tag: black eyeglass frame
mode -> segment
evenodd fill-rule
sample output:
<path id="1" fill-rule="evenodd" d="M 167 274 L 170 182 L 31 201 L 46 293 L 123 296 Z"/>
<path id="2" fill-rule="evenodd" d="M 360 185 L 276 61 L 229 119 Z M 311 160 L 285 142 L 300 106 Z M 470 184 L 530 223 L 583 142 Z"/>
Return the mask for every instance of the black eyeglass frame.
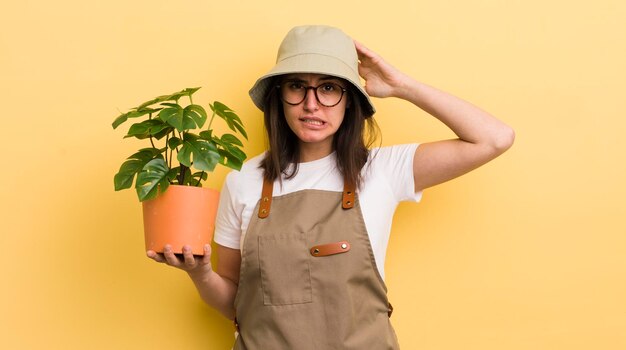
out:
<path id="1" fill-rule="evenodd" d="M 342 100 L 344 95 L 347 91 L 347 89 L 338 84 L 329 82 L 325 82 L 317 86 L 304 86 L 305 90 L 305 93 L 301 101 L 297 103 L 293 103 L 289 102 L 284 99 L 282 94 L 281 85 L 286 84 L 284 83 L 278 84 L 275 86 L 278 90 L 279 96 L 282 101 L 290 105 L 295 106 L 300 104 L 305 101 L 309 90 L 313 89 L 316 100 L 319 104 L 325 107 L 333 107 L 339 104 Z M 338 102 L 332 105 L 327 105 L 321 102 L 318 95 L 317 90 L 318 88 L 328 84 L 337 85 L 341 90 L 341 95 Z"/>

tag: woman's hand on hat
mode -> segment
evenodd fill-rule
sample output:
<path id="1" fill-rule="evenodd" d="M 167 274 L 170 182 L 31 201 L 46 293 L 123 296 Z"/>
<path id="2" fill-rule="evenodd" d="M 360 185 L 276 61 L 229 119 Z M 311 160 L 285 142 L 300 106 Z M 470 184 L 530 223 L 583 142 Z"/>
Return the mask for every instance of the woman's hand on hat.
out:
<path id="1" fill-rule="evenodd" d="M 174 253 L 170 245 L 165 245 L 163 254 L 159 254 L 152 250 L 147 251 L 147 256 L 153 260 L 160 263 L 164 263 L 168 265 L 185 271 L 189 273 L 208 272 L 212 270 L 211 263 L 211 248 L 209 244 L 204 246 L 204 256 L 194 256 L 190 246 L 184 245 L 182 251 L 182 259 Z"/>
<path id="2" fill-rule="evenodd" d="M 402 89 L 408 77 L 398 70 L 383 60 L 381 56 L 374 52 L 355 40 L 354 41 L 359 60 L 359 75 L 365 79 L 365 90 L 370 96 L 382 98 L 387 97 L 400 97 Z"/>

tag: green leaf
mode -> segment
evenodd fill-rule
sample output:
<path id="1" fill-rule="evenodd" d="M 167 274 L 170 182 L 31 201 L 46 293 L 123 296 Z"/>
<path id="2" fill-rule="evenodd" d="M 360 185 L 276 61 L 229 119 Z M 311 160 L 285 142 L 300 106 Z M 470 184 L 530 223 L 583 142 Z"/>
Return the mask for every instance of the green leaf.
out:
<path id="1" fill-rule="evenodd" d="M 229 128 L 234 131 L 238 131 L 235 129 L 234 122 L 232 120 L 225 120 Z"/>
<path id="2" fill-rule="evenodd" d="M 198 136 L 190 133 L 185 133 L 183 141 L 183 145 L 177 156 L 178 161 L 182 164 L 188 167 L 192 166 L 199 170 L 209 171 L 213 171 L 220 159 L 220 156 L 216 146 L 211 142 L 202 139 Z"/>
<path id="3" fill-rule="evenodd" d="M 246 140 L 248 139 L 247 134 L 244 128 L 242 123 L 240 122 L 234 122 L 234 124 L 235 128 L 239 131 Z"/>
<path id="4" fill-rule="evenodd" d="M 127 158 L 127 160 L 123 163 L 118 172 L 114 177 L 114 185 L 116 191 L 129 188 L 131 187 L 135 176 L 149 162 L 157 157 L 161 157 L 162 150 L 151 148 L 144 148 Z"/>
<path id="5" fill-rule="evenodd" d="M 227 134 L 221 138 L 213 137 L 213 142 L 214 142 L 221 147 L 219 150 L 221 158 L 220 163 L 228 167 L 238 170 L 240 169 L 246 157 L 245 153 L 236 146 L 231 143 L 226 141 L 235 141 L 230 138 L 235 136 Z M 240 141 L 235 138 L 236 141 Z"/>
<path id="6" fill-rule="evenodd" d="M 113 123 L 112 122 L 113 129 L 115 129 L 130 118 L 135 118 L 140 117 L 147 114 L 156 112 L 160 110 L 160 108 L 158 109 L 144 108 L 146 109 L 134 109 L 117 117 Z"/>
<path id="7" fill-rule="evenodd" d="M 168 134 L 173 132 L 174 128 L 170 127 L 166 128 L 161 131 L 153 134 L 153 137 L 159 140 L 166 136 Z"/>
<path id="8" fill-rule="evenodd" d="M 170 95 L 162 95 L 150 100 L 143 103 L 137 107 L 135 108 L 138 110 L 145 108 L 151 105 L 169 100 Z"/>
<path id="9" fill-rule="evenodd" d="M 198 128 L 201 128 L 207 120 L 207 115 L 206 111 L 203 107 L 199 105 L 192 104 L 184 108 L 184 118 L 190 118 L 194 121 Z"/>
<path id="10" fill-rule="evenodd" d="M 193 180 L 192 176 L 191 169 L 187 167 L 184 167 L 185 171 L 183 175 L 183 179 L 182 182 L 177 180 L 180 179 L 180 175 L 181 167 L 177 167 L 171 170 L 176 170 L 175 178 L 175 182 L 180 185 L 189 185 L 191 184 Z"/>
<path id="11" fill-rule="evenodd" d="M 241 122 L 241 120 L 234 111 L 224 104 L 218 101 L 214 101 L 213 105 L 210 105 L 211 109 L 219 116 L 224 119 L 237 121 Z"/>
<path id="12" fill-rule="evenodd" d="M 122 114 L 116 118 L 112 124 L 113 129 L 115 129 L 120 125 L 125 122 L 128 118 L 128 115 L 130 112 Z"/>
<path id="13" fill-rule="evenodd" d="M 243 135 L 246 140 L 247 138 L 247 134 L 244 128 L 241 120 L 234 111 L 222 103 L 217 101 L 210 105 L 212 111 L 225 121 L 230 129 Z"/>
<path id="14" fill-rule="evenodd" d="M 190 96 L 194 93 L 200 89 L 200 87 L 196 87 L 194 88 L 187 88 L 176 93 L 170 95 L 170 100 L 177 100 L 184 96 Z"/>
<path id="15" fill-rule="evenodd" d="M 212 130 L 204 130 L 199 133 L 200 137 L 201 138 L 208 141 L 212 141 L 213 139 L 212 134 Z"/>
<path id="16" fill-rule="evenodd" d="M 235 136 L 231 134 L 225 134 L 221 137 L 221 141 L 230 144 L 234 144 L 238 146 L 243 147 L 243 143 Z"/>
<path id="17" fill-rule="evenodd" d="M 150 119 L 142 122 L 133 124 L 129 129 L 127 134 L 124 138 L 131 137 L 135 137 L 139 139 L 144 139 L 152 135 L 153 136 L 158 134 L 164 130 L 170 129 L 170 126 L 159 119 Z"/>
<path id="18" fill-rule="evenodd" d="M 224 149 L 219 149 L 218 151 L 220 155 L 220 164 L 221 164 L 225 166 L 236 170 L 240 170 L 243 164 L 243 162 L 239 159 L 231 154 L 228 150 Z"/>
<path id="19" fill-rule="evenodd" d="M 180 173 L 182 167 L 178 166 L 177 167 L 171 168 L 168 173 L 168 179 L 170 180 L 170 184 L 182 184 L 177 181 L 179 173 Z"/>
<path id="20" fill-rule="evenodd" d="M 168 143 L 168 147 L 173 150 L 175 149 L 182 144 L 182 140 L 181 140 L 177 137 L 173 137 L 169 139 Z"/>
<path id="21" fill-rule="evenodd" d="M 142 201 L 155 198 L 160 190 L 162 192 L 166 191 L 169 185 L 169 180 L 168 176 L 170 170 L 164 160 L 160 158 L 152 160 L 145 165 L 137 177 L 137 182 L 135 187 L 140 201 Z"/>
<path id="22" fill-rule="evenodd" d="M 165 122 L 169 124 L 175 128 L 180 132 L 184 132 L 183 117 L 183 108 L 178 105 L 173 105 L 176 107 L 172 107 L 164 108 L 159 114 L 159 118 Z"/>
<path id="23" fill-rule="evenodd" d="M 195 88 L 187 88 L 178 92 L 169 95 L 165 95 L 159 96 L 142 104 L 135 109 L 139 110 L 153 104 L 160 103 L 166 101 L 176 101 L 184 96 L 190 96 L 201 88 L 197 87 Z"/>
<path id="24" fill-rule="evenodd" d="M 170 183 L 178 176 L 180 169 L 180 167 L 175 167 L 177 168 L 170 169 L 167 176 Z"/>
<path id="25" fill-rule="evenodd" d="M 214 137 L 213 140 L 216 144 L 230 152 L 232 155 L 236 157 L 242 161 L 246 159 L 246 156 L 244 152 L 240 150 L 237 146 L 232 145 L 231 143 L 225 142 L 221 139 Z"/>
<path id="26" fill-rule="evenodd" d="M 169 107 L 164 109 L 159 113 L 159 118 L 176 128 L 180 132 L 187 130 L 194 129 L 203 125 L 206 120 L 206 112 L 199 106 L 195 105 L 191 105 L 183 109 L 179 104 L 163 103 Z"/>
<path id="27" fill-rule="evenodd" d="M 192 177 L 190 182 L 189 185 L 197 187 L 202 187 L 202 181 L 206 181 L 208 177 L 208 173 L 205 171 L 200 171 L 192 174 Z"/>
<path id="28" fill-rule="evenodd" d="M 226 147 L 227 145 L 227 143 L 223 142 L 219 137 L 215 136 L 211 138 L 213 139 L 208 140 L 214 142 L 215 144 L 222 147 Z M 202 136 L 202 132 L 200 135 Z"/>
<path id="29" fill-rule="evenodd" d="M 205 171 L 201 171 L 197 172 L 192 175 L 194 177 L 192 178 L 199 179 L 199 178 L 203 181 L 204 181 L 208 179 L 208 173 Z"/>
<path id="30" fill-rule="evenodd" d="M 228 147 L 227 149 L 232 156 L 236 157 L 239 161 L 243 163 L 243 162 L 247 157 L 245 153 L 240 149 L 236 147 Z"/>

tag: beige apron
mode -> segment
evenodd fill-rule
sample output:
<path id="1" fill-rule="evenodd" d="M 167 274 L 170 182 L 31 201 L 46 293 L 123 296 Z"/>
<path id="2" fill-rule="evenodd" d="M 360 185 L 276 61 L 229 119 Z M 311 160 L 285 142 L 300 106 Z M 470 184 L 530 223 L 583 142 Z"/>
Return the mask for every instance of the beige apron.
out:
<path id="1" fill-rule="evenodd" d="M 389 319 L 392 309 L 386 295 L 386 287 L 378 272 L 359 204 L 354 192 L 354 186 L 345 186 L 343 193 L 317 190 L 304 190 L 272 198 L 272 183 L 264 182 L 262 194 L 244 239 L 239 285 L 235 301 L 237 327 L 239 333 L 233 350 L 288 350 L 367 349 L 375 350 L 400 349 Z"/>

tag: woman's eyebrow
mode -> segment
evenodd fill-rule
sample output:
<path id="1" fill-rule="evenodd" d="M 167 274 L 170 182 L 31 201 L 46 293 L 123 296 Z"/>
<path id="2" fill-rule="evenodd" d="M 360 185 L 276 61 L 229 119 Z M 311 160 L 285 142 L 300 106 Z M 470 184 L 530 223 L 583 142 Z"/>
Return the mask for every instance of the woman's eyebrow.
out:
<path id="1" fill-rule="evenodd" d="M 329 82 L 334 83 L 342 87 L 342 88 L 346 88 L 345 84 L 343 79 L 333 76 L 324 76 L 326 77 L 322 77 L 318 80 L 321 82 Z"/>

